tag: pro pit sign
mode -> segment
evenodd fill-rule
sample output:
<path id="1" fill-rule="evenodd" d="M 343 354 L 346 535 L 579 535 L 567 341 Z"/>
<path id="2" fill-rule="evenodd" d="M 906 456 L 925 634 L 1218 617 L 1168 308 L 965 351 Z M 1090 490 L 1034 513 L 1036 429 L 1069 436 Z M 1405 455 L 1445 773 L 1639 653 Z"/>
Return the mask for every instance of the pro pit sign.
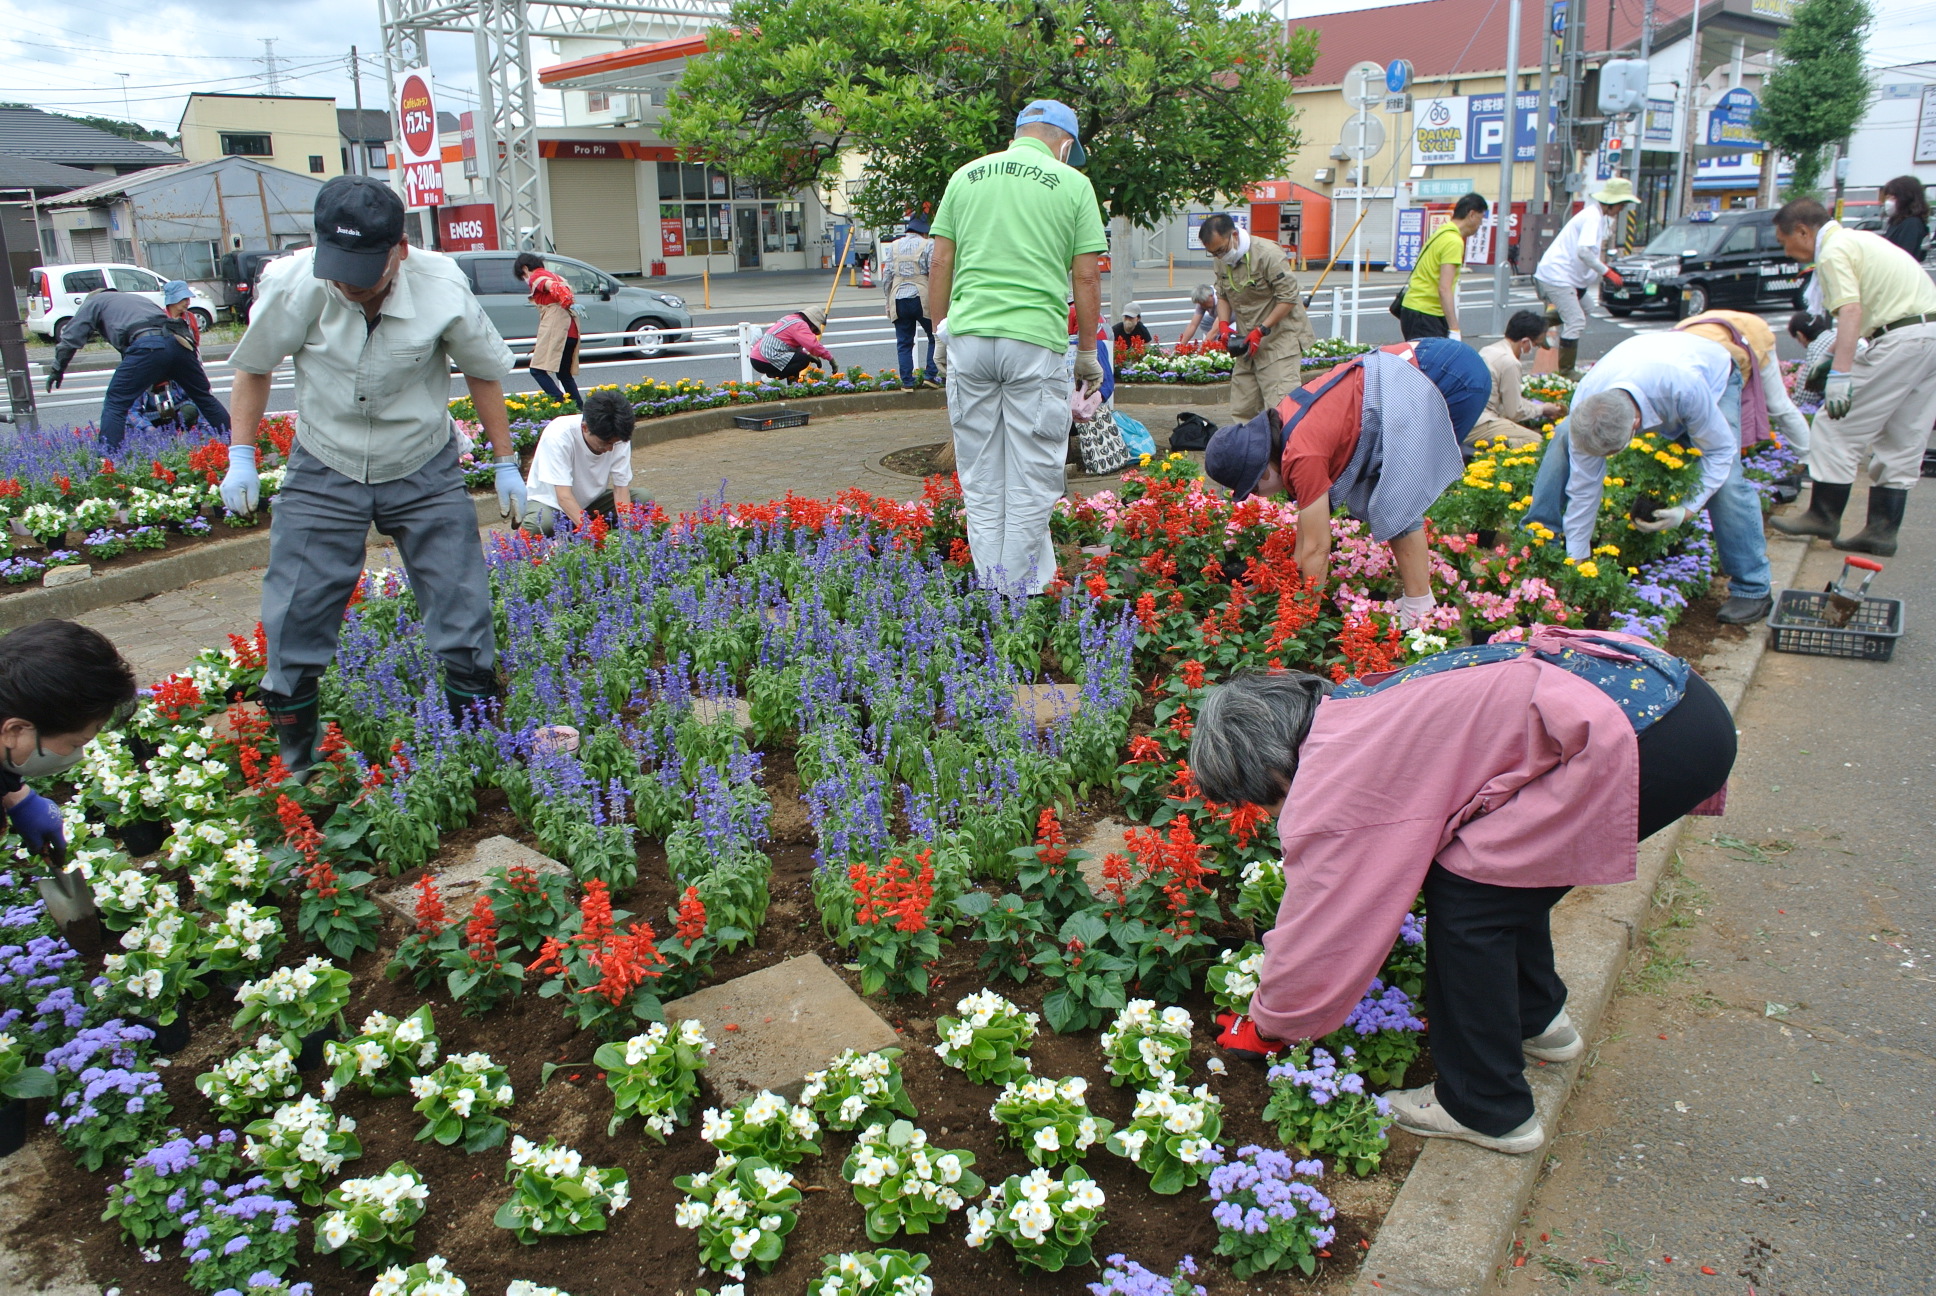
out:
<path id="1" fill-rule="evenodd" d="M 445 201 L 445 189 L 432 77 L 428 69 L 415 69 L 406 72 L 399 86 L 396 106 L 402 186 L 407 209 L 416 210 L 442 206 Z"/>

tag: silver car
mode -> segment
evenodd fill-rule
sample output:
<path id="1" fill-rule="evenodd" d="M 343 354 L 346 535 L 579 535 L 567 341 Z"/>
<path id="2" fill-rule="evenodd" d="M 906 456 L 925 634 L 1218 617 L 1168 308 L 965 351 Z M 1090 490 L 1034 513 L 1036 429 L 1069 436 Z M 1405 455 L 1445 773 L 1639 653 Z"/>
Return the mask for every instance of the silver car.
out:
<path id="1" fill-rule="evenodd" d="M 562 255 L 545 253 L 544 262 L 572 287 L 581 334 L 623 334 L 623 338 L 586 343 L 592 348 L 625 347 L 648 359 L 685 340 L 693 321 L 682 297 L 624 283 L 591 265 Z M 452 257 L 464 270 L 487 315 L 517 353 L 529 353 L 537 328 L 538 314 L 525 285 L 513 273 L 516 252 L 455 252 Z"/>

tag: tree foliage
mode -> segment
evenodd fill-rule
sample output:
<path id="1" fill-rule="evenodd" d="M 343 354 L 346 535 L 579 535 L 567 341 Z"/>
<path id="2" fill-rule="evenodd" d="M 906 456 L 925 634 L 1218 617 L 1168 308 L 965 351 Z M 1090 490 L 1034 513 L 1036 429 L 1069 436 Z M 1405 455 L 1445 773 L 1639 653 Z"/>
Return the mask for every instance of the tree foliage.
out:
<path id="1" fill-rule="evenodd" d="M 1756 125 L 1762 139 L 1796 161 L 1789 192 L 1796 195 L 1815 191 L 1821 174 L 1824 148 L 1847 137 L 1865 113 L 1870 81 L 1864 69 L 1864 35 L 1873 18 L 1868 0 L 1807 0 L 1796 10 L 1794 22 L 1781 36 L 1776 44 L 1777 65 L 1763 84 Z"/>
<path id="2" fill-rule="evenodd" d="M 1299 29 L 1286 41 L 1282 26 L 1263 15 L 1237 13 L 1234 0 L 739 0 L 728 23 L 714 28 L 707 54 L 693 61 L 667 113 L 667 136 L 737 174 L 777 189 L 829 186 L 839 181 L 843 153 L 865 158 L 861 190 L 850 204 L 864 222 L 878 226 L 937 203 L 953 170 L 1011 140 L 1015 115 L 1033 98 L 1058 98 L 1077 111 L 1089 160 L 1086 169 L 1107 214 L 1151 225 L 1190 201 L 1206 203 L 1283 172 L 1299 145 L 1287 78 L 1308 73 L 1316 58 L 1317 34 Z"/>

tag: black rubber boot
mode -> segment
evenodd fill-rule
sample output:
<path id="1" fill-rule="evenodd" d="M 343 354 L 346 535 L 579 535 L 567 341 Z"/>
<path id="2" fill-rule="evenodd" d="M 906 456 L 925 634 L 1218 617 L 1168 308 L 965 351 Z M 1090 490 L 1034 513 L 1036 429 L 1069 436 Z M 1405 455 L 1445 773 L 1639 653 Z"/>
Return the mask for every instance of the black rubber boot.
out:
<path id="1" fill-rule="evenodd" d="M 1810 505 L 1805 512 L 1794 518 L 1772 518 L 1771 524 L 1775 530 L 1790 536 L 1814 536 L 1834 540 L 1839 532 L 1841 519 L 1853 485 L 1818 482 L 1812 483 Z"/>
<path id="2" fill-rule="evenodd" d="M 280 758 L 293 779 L 300 783 L 307 778 L 317 758 L 317 738 L 320 726 L 318 694 L 313 690 L 302 700 L 264 691 L 258 694 L 277 738 Z"/>
<path id="3" fill-rule="evenodd" d="M 1897 535 L 1905 514 L 1908 489 L 1871 486 L 1868 497 L 1867 522 L 1864 530 L 1848 538 L 1835 540 L 1834 546 L 1837 550 L 1870 554 L 1883 557 L 1894 556 L 1897 550 Z"/>
<path id="4" fill-rule="evenodd" d="M 1577 363 L 1579 346 L 1579 341 L 1561 340 L 1558 349 L 1558 372 L 1569 379 L 1578 379 Z"/>
<path id="5" fill-rule="evenodd" d="M 480 703 L 487 711 L 500 693 L 495 676 L 459 677 L 447 671 L 445 690 L 447 705 L 453 720 L 461 728 Z"/>

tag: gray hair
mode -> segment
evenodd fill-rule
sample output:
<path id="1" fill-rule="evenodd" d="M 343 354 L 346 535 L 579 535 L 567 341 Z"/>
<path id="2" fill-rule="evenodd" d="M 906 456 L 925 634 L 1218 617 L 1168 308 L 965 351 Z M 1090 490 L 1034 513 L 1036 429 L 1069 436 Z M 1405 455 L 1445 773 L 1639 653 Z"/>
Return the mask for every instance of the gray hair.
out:
<path id="1" fill-rule="evenodd" d="M 1198 285 L 1192 290 L 1191 299 L 1194 305 L 1201 306 L 1211 306 L 1217 297 L 1213 285 L 1207 283 Z"/>
<path id="2" fill-rule="evenodd" d="M 1189 763 L 1206 798 L 1231 804 L 1269 805 L 1283 797 L 1296 773 L 1299 748 L 1309 731 L 1319 701 L 1330 691 L 1331 685 L 1313 674 L 1289 671 L 1267 673 L 1240 673 L 1206 692 L 1199 705 L 1189 751 Z"/>
<path id="3" fill-rule="evenodd" d="M 1633 437 L 1637 407 L 1632 397 L 1617 389 L 1598 392 L 1577 401 L 1572 406 L 1567 419 L 1572 445 L 1579 453 L 1604 458 L 1625 449 Z"/>

